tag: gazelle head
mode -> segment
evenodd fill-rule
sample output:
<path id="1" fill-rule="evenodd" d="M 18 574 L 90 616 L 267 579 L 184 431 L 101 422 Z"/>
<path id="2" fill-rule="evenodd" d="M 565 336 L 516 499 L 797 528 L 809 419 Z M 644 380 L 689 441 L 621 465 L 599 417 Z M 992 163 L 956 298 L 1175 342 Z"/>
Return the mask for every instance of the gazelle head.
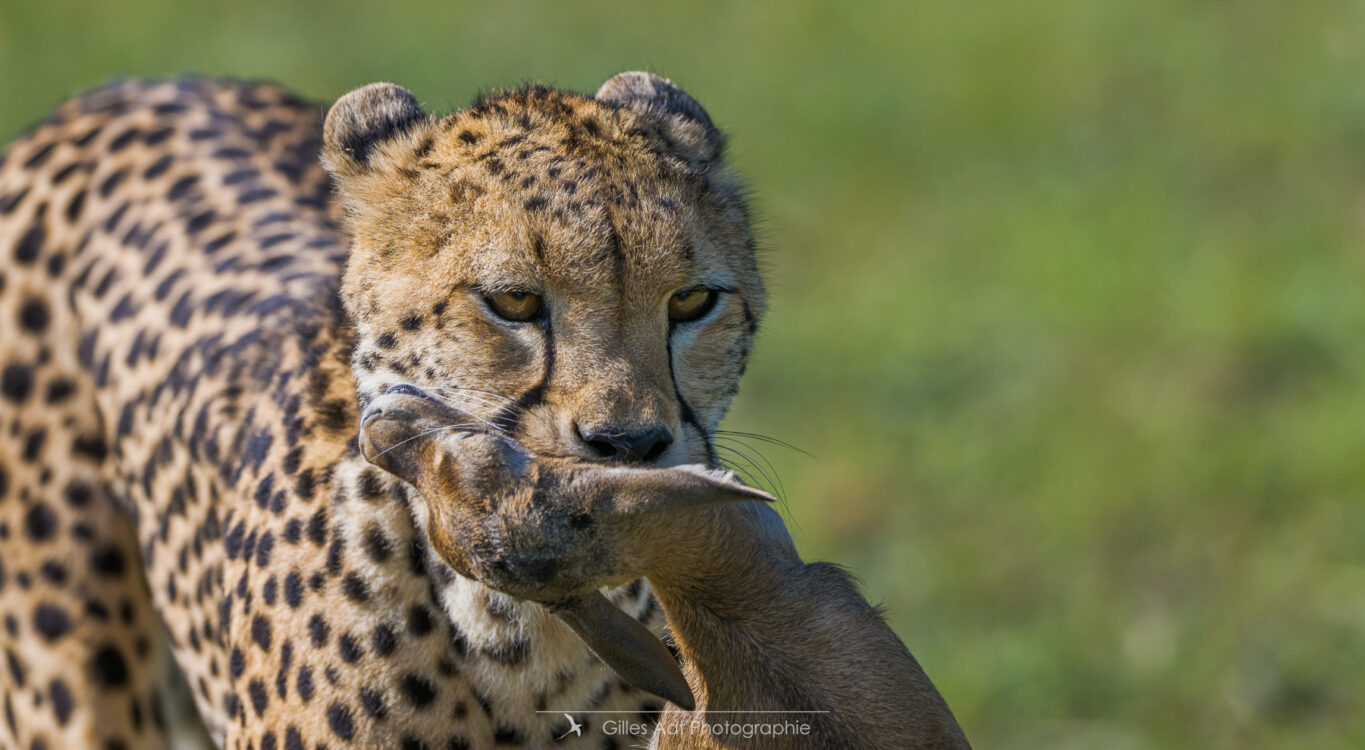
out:
<path id="1" fill-rule="evenodd" d="M 362 418 L 360 444 L 369 461 L 413 485 L 420 497 L 413 512 L 437 554 L 457 572 L 500 591 L 546 605 L 580 635 L 590 648 L 627 681 L 690 710 L 693 697 L 672 655 L 646 628 L 611 605 L 599 590 L 649 574 L 661 534 L 667 534 L 670 516 L 717 503 L 773 499 L 769 494 L 742 485 L 732 475 L 693 465 L 664 468 L 640 468 L 577 459 L 536 457 L 496 430 L 486 429 L 468 414 L 411 386 L 397 386 L 373 401 Z"/>

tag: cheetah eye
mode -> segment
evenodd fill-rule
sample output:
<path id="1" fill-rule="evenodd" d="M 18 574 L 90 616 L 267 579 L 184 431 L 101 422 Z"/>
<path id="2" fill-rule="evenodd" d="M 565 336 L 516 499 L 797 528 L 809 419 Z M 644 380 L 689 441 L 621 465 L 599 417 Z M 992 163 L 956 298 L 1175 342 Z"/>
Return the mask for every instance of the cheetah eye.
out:
<path id="1" fill-rule="evenodd" d="M 695 288 L 676 292 L 668 301 L 669 322 L 680 323 L 696 321 L 703 317 L 713 308 L 718 297 L 718 293 L 715 289 Z"/>
<path id="2" fill-rule="evenodd" d="M 529 292 L 517 290 L 494 293 L 486 296 L 485 300 L 489 307 L 499 316 L 507 320 L 517 322 L 523 322 L 532 320 L 539 316 L 543 307 L 542 296 Z"/>

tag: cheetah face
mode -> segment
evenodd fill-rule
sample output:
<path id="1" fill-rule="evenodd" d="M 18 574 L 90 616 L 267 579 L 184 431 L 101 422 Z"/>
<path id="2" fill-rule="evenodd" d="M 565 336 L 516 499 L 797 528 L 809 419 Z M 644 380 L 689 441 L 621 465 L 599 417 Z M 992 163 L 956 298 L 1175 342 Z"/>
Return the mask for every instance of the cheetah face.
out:
<path id="1" fill-rule="evenodd" d="M 410 92 L 390 84 L 371 84 L 340 99 L 326 118 L 324 158 L 343 200 L 352 247 L 342 286 L 342 301 L 357 330 L 353 362 L 362 407 L 395 386 L 415 385 L 511 436 L 533 453 L 668 465 L 714 461 L 709 441 L 736 391 L 766 302 L 740 189 L 721 169 L 722 138 L 698 103 L 671 83 L 654 75 L 627 72 L 610 79 L 593 98 L 535 87 L 484 99 L 470 109 L 437 119 L 423 114 Z"/>

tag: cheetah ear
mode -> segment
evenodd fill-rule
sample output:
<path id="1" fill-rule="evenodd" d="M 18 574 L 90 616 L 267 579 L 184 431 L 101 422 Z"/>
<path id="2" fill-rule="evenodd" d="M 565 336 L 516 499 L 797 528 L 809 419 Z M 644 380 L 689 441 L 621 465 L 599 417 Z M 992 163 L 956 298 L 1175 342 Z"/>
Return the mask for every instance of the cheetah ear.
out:
<path id="1" fill-rule="evenodd" d="M 669 145 L 671 151 L 698 167 L 704 167 L 721 159 L 725 137 L 714 125 L 706 112 L 697 101 L 668 79 L 646 72 L 623 72 L 606 81 L 597 91 L 595 98 L 600 101 L 636 111 L 657 123 L 660 128 L 660 134 Z"/>
<path id="2" fill-rule="evenodd" d="M 338 99 L 327 114 L 324 126 L 324 163 L 333 174 L 342 175 L 364 172 L 376 146 L 413 129 L 425 116 L 415 97 L 405 88 L 389 83 L 373 83 L 352 91 Z"/>

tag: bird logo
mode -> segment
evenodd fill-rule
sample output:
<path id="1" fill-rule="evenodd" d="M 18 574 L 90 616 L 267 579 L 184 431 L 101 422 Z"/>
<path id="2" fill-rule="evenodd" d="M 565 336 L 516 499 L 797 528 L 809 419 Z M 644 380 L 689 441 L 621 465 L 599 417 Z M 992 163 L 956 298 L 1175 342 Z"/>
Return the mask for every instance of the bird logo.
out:
<path id="1" fill-rule="evenodd" d="M 565 718 L 569 721 L 570 726 L 568 730 L 557 739 L 562 739 L 566 737 L 571 733 L 577 737 L 581 737 L 582 725 L 576 722 L 570 714 L 564 713 Z"/>

